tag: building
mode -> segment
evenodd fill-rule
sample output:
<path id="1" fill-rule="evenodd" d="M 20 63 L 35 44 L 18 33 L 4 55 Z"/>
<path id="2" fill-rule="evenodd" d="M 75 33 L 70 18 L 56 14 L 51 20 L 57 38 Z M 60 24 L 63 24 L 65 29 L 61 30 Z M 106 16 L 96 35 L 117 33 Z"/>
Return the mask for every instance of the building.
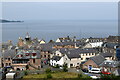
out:
<path id="1" fill-rule="evenodd" d="M 100 53 L 99 55 L 103 56 L 106 60 L 113 60 L 114 55 L 111 53 Z"/>
<path id="2" fill-rule="evenodd" d="M 27 49 L 29 50 L 22 50 L 24 49 L 20 50 L 21 49 L 17 50 L 16 54 L 13 59 L 12 62 L 12 66 L 13 66 L 15 70 L 26 70 L 26 67 L 28 64 L 29 68 L 30 69 L 40 69 L 41 67 L 41 62 L 40 55 L 40 51 L 38 50 L 33 50 Z"/>
<path id="3" fill-rule="evenodd" d="M 4 52 L 3 53 L 3 64 L 2 62 L 3 66 L 2 64 L 3 67 L 12 66 L 12 60 L 16 53 L 15 50 L 8 50 Z"/>
<path id="4" fill-rule="evenodd" d="M 72 49 L 62 48 L 57 50 L 53 53 L 54 55 L 52 56 L 56 58 L 57 55 L 57 58 L 59 57 L 59 59 L 56 60 L 58 60 L 58 61 L 55 60 L 54 61 L 52 57 L 50 61 L 52 66 L 54 65 L 54 62 L 56 66 L 57 64 L 60 65 L 61 65 L 62 64 L 58 64 L 57 62 L 60 61 L 58 62 L 62 63 L 63 66 L 63 64 L 67 64 L 68 68 L 75 67 L 79 67 L 82 61 L 83 62 L 87 60 L 91 57 L 95 56 L 97 54 L 96 51 L 97 50 L 91 49 L 83 49 L 77 48 L 79 49 Z"/>
<path id="5" fill-rule="evenodd" d="M 105 58 L 103 56 L 99 55 L 92 57 L 82 64 L 82 68 L 85 69 L 89 69 L 89 67 L 94 68 L 99 68 L 100 66 L 99 65 L 105 61 Z"/>
<path id="6" fill-rule="evenodd" d="M 64 58 L 60 56 L 53 56 L 50 61 L 50 65 L 53 66 L 59 65 L 57 66 L 63 66 L 64 62 Z"/>

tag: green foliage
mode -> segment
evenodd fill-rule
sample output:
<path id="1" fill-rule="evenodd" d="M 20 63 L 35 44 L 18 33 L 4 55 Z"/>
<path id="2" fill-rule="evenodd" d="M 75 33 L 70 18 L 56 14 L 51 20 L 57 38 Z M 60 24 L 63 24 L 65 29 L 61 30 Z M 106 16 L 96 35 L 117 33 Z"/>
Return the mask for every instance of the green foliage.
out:
<path id="1" fill-rule="evenodd" d="M 113 74 L 107 75 L 109 74 L 101 74 L 101 79 L 112 80 L 119 78 Z"/>
<path id="2" fill-rule="evenodd" d="M 67 66 L 67 64 L 64 64 L 63 67 L 63 71 L 66 72 L 68 71 Z"/>
<path id="3" fill-rule="evenodd" d="M 24 71 L 24 74 L 27 75 L 28 75 L 28 71 Z"/>
<path id="4" fill-rule="evenodd" d="M 29 68 L 28 64 L 27 66 L 26 64 L 26 70 L 30 69 Z"/>
<path id="5" fill-rule="evenodd" d="M 83 75 L 82 74 L 78 74 L 78 77 L 79 79 L 83 77 Z"/>
<path id="6" fill-rule="evenodd" d="M 48 74 L 49 73 L 51 73 L 51 69 L 49 68 L 48 68 L 44 71 Z"/>
<path id="7" fill-rule="evenodd" d="M 58 63 L 55 67 L 55 68 L 59 68 L 59 67 Z"/>
<path id="8" fill-rule="evenodd" d="M 52 75 L 51 74 L 47 74 L 47 79 L 51 79 L 52 77 Z"/>

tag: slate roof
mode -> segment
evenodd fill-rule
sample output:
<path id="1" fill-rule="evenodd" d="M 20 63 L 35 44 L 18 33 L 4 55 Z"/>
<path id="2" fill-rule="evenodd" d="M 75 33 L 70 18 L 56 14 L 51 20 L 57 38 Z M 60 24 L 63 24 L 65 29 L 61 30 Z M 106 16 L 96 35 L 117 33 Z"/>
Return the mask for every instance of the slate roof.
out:
<path id="1" fill-rule="evenodd" d="M 120 62 L 111 60 L 105 60 L 104 62 L 99 65 L 102 67 L 116 67 L 120 66 Z"/>
<path id="2" fill-rule="evenodd" d="M 32 53 L 36 53 L 36 57 L 37 55 L 36 59 L 38 59 L 42 56 L 40 56 L 40 51 L 38 50 L 20 50 L 20 52 L 19 50 L 13 59 L 28 59 L 32 58 Z M 16 56 L 20 54 L 24 55 L 20 58 L 19 58 Z M 25 53 L 29 53 L 30 55 L 31 56 L 26 56 Z"/>
<path id="3" fill-rule="evenodd" d="M 109 48 L 114 48 L 116 46 L 120 45 L 120 44 L 116 43 L 106 43 L 102 46 Z"/>
<path id="4" fill-rule="evenodd" d="M 103 56 L 99 55 L 97 56 L 91 57 L 90 59 L 94 61 L 97 65 L 99 65 L 106 60 L 105 59 Z"/>
<path id="5" fill-rule="evenodd" d="M 60 52 L 67 55 L 69 59 L 70 57 L 70 59 L 73 58 L 80 58 L 80 54 L 89 53 L 95 53 L 97 51 L 93 49 L 80 49 L 82 48 L 74 49 L 66 49 L 66 51 L 64 47 L 63 49 L 60 49 Z"/>
<path id="6" fill-rule="evenodd" d="M 48 51 L 52 52 L 53 51 L 53 47 L 52 49 L 54 43 L 48 43 L 44 44 L 40 44 L 41 50 L 44 51 Z"/>
<path id="7" fill-rule="evenodd" d="M 65 54 L 67 55 L 69 59 L 76 58 L 80 58 L 79 52 L 75 51 L 77 52 L 70 51 L 67 53 Z"/>
<path id="8" fill-rule="evenodd" d="M 59 56 L 54 56 L 53 55 L 52 60 L 58 61 L 62 58 Z"/>
<path id="9" fill-rule="evenodd" d="M 102 55 L 104 57 L 112 57 L 114 55 L 111 53 L 101 53 L 98 55 Z"/>
<path id="10" fill-rule="evenodd" d="M 9 50 L 5 51 L 4 53 L 2 53 L 4 58 L 8 58 L 9 57 L 13 58 L 15 55 L 15 50 Z"/>

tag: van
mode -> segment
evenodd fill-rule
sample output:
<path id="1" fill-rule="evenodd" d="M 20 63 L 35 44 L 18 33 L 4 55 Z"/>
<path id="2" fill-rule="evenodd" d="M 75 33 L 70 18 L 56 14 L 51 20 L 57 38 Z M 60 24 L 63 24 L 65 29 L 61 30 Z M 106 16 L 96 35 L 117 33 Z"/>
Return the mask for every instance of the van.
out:
<path id="1" fill-rule="evenodd" d="M 89 70 L 89 73 L 101 73 L 101 69 L 99 68 L 91 68 L 93 69 Z"/>

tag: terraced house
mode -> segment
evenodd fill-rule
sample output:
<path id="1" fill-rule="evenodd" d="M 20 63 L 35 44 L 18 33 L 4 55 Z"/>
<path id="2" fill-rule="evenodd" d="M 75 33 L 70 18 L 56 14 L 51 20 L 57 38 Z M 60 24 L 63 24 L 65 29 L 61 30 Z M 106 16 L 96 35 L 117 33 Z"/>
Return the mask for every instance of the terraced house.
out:
<path id="1" fill-rule="evenodd" d="M 93 49 L 79 49 L 81 48 L 75 49 L 70 50 L 72 49 L 61 48 L 63 49 L 60 49 L 55 52 L 53 57 L 51 58 L 50 63 L 52 66 L 56 66 L 57 64 L 61 66 L 64 64 L 67 64 L 68 68 L 73 67 L 79 67 L 81 63 L 89 59 L 89 58 L 97 55 L 97 51 Z"/>
<path id="2" fill-rule="evenodd" d="M 17 52 L 15 56 L 12 61 L 12 66 L 13 66 L 15 70 L 26 70 L 26 67 L 28 64 L 29 68 L 30 69 L 40 69 L 41 67 L 41 62 L 40 55 L 40 51 L 38 50 L 31 50 L 29 49 L 25 50 L 21 49 L 23 50 L 17 50 Z"/>

